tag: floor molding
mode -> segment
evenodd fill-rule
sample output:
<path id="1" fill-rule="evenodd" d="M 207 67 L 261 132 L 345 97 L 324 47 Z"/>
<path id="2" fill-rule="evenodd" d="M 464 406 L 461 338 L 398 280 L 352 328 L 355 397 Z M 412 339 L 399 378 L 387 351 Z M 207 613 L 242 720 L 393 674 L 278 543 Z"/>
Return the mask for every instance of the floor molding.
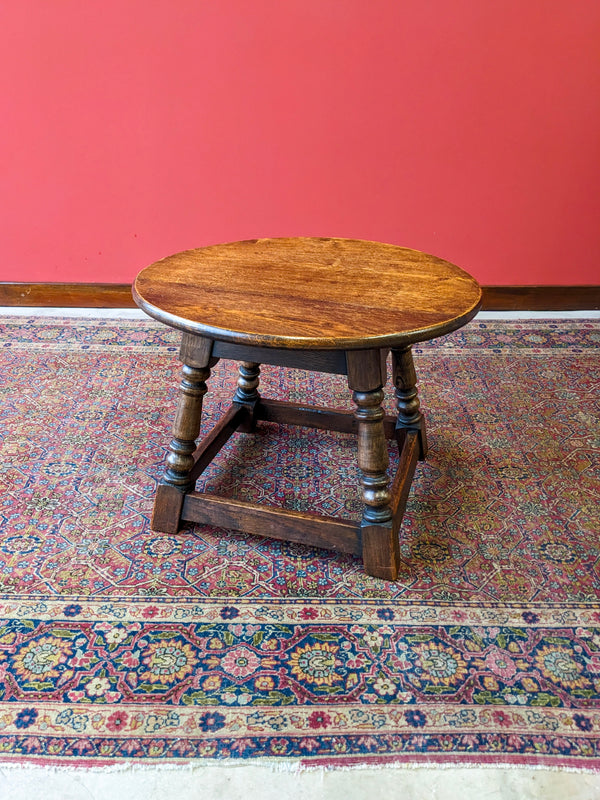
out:
<path id="1" fill-rule="evenodd" d="M 525 286 L 483 286 L 483 303 L 482 310 L 487 311 L 565 311 L 596 310 L 600 309 L 600 285 L 550 286 Z"/>
<path id="2" fill-rule="evenodd" d="M 130 284 L 104 283 L 46 283 L 0 282 L 0 306 L 104 308 L 134 308 Z M 574 286 L 483 286 L 483 311 L 571 311 L 600 309 L 600 285 Z"/>
<path id="3" fill-rule="evenodd" d="M 131 308 L 136 307 L 132 297 L 130 284 L 80 283 L 36 283 L 0 282 L 0 306 L 6 306 L 107 308 Z"/>

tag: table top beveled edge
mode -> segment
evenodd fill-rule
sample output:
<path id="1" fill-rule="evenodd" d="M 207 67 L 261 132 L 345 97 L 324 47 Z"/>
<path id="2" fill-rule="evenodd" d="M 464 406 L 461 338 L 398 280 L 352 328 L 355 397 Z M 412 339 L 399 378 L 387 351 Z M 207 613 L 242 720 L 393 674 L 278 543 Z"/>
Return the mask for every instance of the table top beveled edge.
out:
<path id="1" fill-rule="evenodd" d="M 214 327 L 175 315 L 153 305 L 140 296 L 133 283 L 132 296 L 136 305 L 149 316 L 168 326 L 203 338 L 243 345 L 258 347 L 294 350 L 355 350 L 402 347 L 443 336 L 461 328 L 474 318 L 480 309 L 482 302 L 482 293 L 480 288 L 478 300 L 463 313 L 436 325 L 407 331 L 371 336 L 326 338 L 320 337 L 287 337 L 262 334 L 253 334 Z"/>

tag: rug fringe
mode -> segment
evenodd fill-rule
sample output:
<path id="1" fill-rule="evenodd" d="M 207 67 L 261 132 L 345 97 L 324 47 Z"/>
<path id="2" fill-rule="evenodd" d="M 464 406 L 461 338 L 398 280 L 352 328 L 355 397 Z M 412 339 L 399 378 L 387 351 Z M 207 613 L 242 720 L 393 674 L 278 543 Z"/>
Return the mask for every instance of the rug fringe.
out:
<path id="1" fill-rule="evenodd" d="M 245 760 L 227 759 L 206 762 L 171 762 L 147 764 L 133 761 L 104 764 L 31 762 L 27 761 L 0 761 L 0 772 L 29 770 L 47 773 L 97 773 L 104 774 L 129 772 L 158 773 L 178 771 L 192 774 L 210 770 L 236 770 L 259 767 L 274 773 L 286 773 L 299 775 L 303 773 L 316 772 L 330 773 L 335 772 L 393 770 L 397 771 L 408 770 L 434 772 L 438 770 L 503 770 L 542 771 L 556 773 L 577 773 L 596 774 L 600 772 L 600 763 L 595 765 L 567 766 L 544 764 L 530 764 L 503 762 L 492 763 L 468 762 L 439 762 L 382 760 L 378 762 L 360 761 L 349 763 L 333 763 L 327 764 L 294 760 L 262 758 Z"/>

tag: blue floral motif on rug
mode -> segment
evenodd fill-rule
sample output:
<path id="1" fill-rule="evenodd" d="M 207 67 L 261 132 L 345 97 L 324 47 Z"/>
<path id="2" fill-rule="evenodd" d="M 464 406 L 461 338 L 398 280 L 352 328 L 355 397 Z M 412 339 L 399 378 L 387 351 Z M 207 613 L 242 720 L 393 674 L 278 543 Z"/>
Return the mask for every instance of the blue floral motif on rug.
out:
<path id="1" fill-rule="evenodd" d="M 600 329 L 594 321 L 475 322 L 451 336 L 414 348 L 422 401 L 430 429 L 430 455 L 418 467 L 401 532 L 402 567 L 396 584 L 366 576 L 357 558 L 188 523 L 176 536 L 153 533 L 148 526 L 154 492 L 163 468 L 179 374 L 177 336 L 153 322 L 12 317 L 0 320 L 3 382 L 0 395 L 0 760 L 84 765 L 136 760 L 182 762 L 203 759 L 292 758 L 305 764 L 402 763 L 479 763 L 548 765 L 598 769 L 600 732 Z M 339 434 L 263 425 L 256 435 L 236 435 L 201 480 L 207 488 L 249 499 L 344 517 L 360 515 L 354 440 Z M 349 393 L 343 377 L 264 367 L 261 386 L 267 396 L 348 408 Z M 204 431 L 211 427 L 229 403 L 236 382 L 236 365 L 223 361 L 214 368 L 205 402 Z"/>

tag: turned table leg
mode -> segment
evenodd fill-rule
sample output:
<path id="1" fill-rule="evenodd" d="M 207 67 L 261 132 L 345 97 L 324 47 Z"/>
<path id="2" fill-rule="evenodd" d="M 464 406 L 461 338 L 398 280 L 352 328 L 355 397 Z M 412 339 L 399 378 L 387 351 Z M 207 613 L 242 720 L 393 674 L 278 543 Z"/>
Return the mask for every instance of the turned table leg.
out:
<path id="1" fill-rule="evenodd" d="M 177 411 L 172 429 L 173 438 L 170 444 L 166 461 L 167 467 L 157 490 L 151 524 L 152 530 L 165 533 L 176 533 L 179 527 L 182 508 L 185 494 L 194 488 L 194 482 L 190 480 L 190 473 L 195 463 L 193 455 L 196 449 L 196 441 L 200 430 L 203 398 L 207 391 L 206 381 L 210 375 L 210 368 L 217 360 L 209 358 L 213 341 L 185 334 L 182 339 L 181 356 L 183 363 Z"/>
<path id="2" fill-rule="evenodd" d="M 260 364 L 255 362 L 243 362 L 239 368 L 239 374 L 236 391 L 233 398 L 233 402 L 247 407 L 253 417 L 247 422 L 242 424 L 237 428 L 241 432 L 252 432 L 255 428 L 254 412 L 256 405 L 260 399 L 260 395 L 258 391 L 260 372 Z"/>
<path id="3" fill-rule="evenodd" d="M 362 496 L 364 508 L 361 524 L 362 552 L 365 570 L 370 575 L 389 580 L 396 580 L 400 563 L 399 541 L 395 528 L 391 504 L 390 483 L 387 471 L 389 461 L 383 421 L 384 413 L 381 404 L 384 397 L 382 387 L 385 383 L 385 367 L 379 351 L 347 352 L 348 366 L 348 380 L 356 406 L 355 415 L 358 425 L 358 463 L 361 473 Z"/>
<path id="4" fill-rule="evenodd" d="M 419 432 L 419 443 L 420 447 L 419 460 L 424 460 L 427 454 L 428 447 L 425 420 L 420 411 L 420 404 L 416 385 L 417 379 L 410 345 L 403 348 L 392 349 L 392 363 L 397 409 L 397 421 L 396 428 L 398 432 L 405 430 L 415 430 Z"/>

